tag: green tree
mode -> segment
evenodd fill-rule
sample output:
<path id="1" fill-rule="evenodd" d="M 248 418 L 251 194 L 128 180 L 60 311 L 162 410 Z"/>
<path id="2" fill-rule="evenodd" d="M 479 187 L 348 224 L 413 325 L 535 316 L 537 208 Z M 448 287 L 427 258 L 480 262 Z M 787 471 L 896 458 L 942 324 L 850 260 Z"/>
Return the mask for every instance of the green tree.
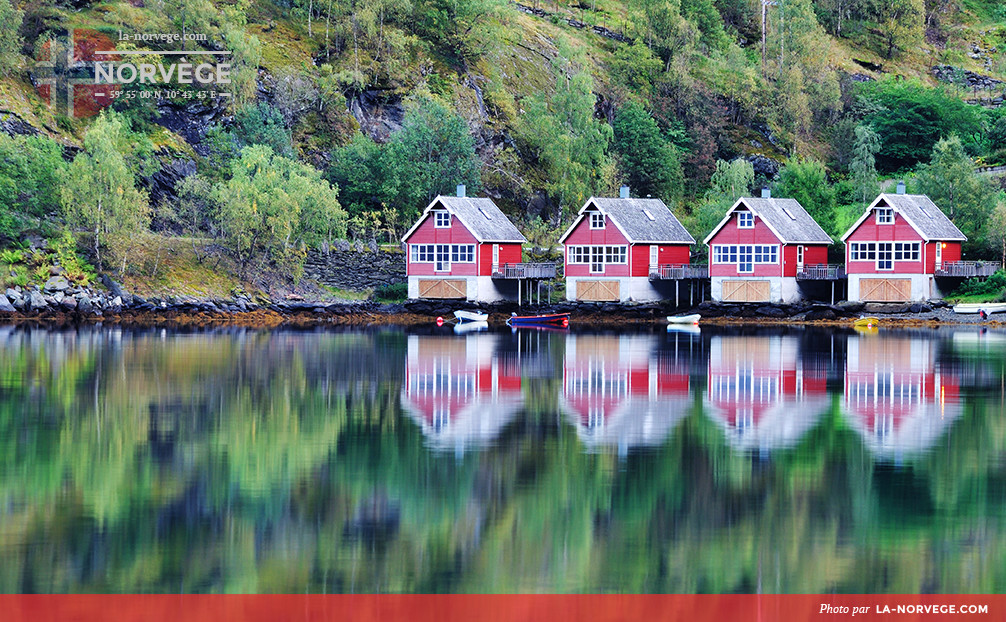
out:
<path id="1" fill-rule="evenodd" d="M 270 260 L 297 280 L 302 273 L 304 256 L 302 247 L 345 235 L 346 216 L 337 199 L 337 191 L 314 168 L 276 154 L 266 145 L 254 145 L 243 148 L 231 166 L 232 178 L 214 188 L 212 198 L 219 206 L 217 223 L 228 246 L 237 260 L 243 278 L 252 268 L 261 269 Z"/>
<path id="2" fill-rule="evenodd" d="M 982 130 L 980 114 L 977 109 L 948 94 L 943 89 L 932 89 L 915 80 L 881 80 L 856 86 L 858 98 L 856 106 L 864 111 L 863 122 L 868 123 L 883 139 L 882 147 L 876 156 L 877 168 L 883 172 L 892 172 L 906 169 L 928 160 L 936 143 L 941 138 L 955 133 L 963 138 L 980 134 Z"/>
<path id="3" fill-rule="evenodd" d="M 332 152 L 330 165 L 326 174 L 327 179 L 340 190 L 340 202 L 350 216 L 357 216 L 366 212 L 378 211 L 392 204 L 397 192 L 397 172 L 390 169 L 388 160 L 390 152 L 362 133 L 357 133 L 349 144 Z"/>
<path id="4" fill-rule="evenodd" d="M 84 139 L 84 150 L 76 156 L 62 176 L 61 198 L 64 213 L 70 226 L 91 231 L 96 263 L 100 269 L 103 265 L 101 250 L 104 246 L 111 262 L 120 264 L 120 274 L 126 270 L 129 252 L 135 243 L 137 235 L 148 230 L 151 214 L 146 193 L 136 187 L 134 172 L 127 163 L 123 150 L 131 133 L 120 115 L 104 111 L 86 132 Z"/>
<path id="5" fill-rule="evenodd" d="M 710 187 L 701 203 L 695 208 L 685 224 L 697 240 L 703 240 L 723 218 L 726 212 L 738 198 L 750 195 L 754 180 L 754 173 L 752 163 L 739 158 L 732 161 L 717 160 L 714 172 L 710 181 Z"/>
<path id="6" fill-rule="evenodd" d="M 10 0 L 0 0 L 0 76 L 7 76 L 18 66 L 20 59 L 21 38 L 20 31 L 24 15 Z"/>
<path id="7" fill-rule="evenodd" d="M 780 172 L 780 178 L 777 189 L 780 196 L 796 199 L 828 234 L 835 234 L 835 193 L 828 181 L 824 165 L 820 161 L 797 158 L 788 162 Z"/>
<path id="8" fill-rule="evenodd" d="M 447 46 L 464 61 L 471 61 L 483 54 L 500 39 L 500 27 L 506 16 L 505 3 L 501 0 L 420 0 L 414 5 L 419 28 L 434 40 Z"/>
<path id="9" fill-rule="evenodd" d="M 730 42 L 723 25 L 723 21 L 717 8 L 712 0 L 681 0 L 681 13 L 684 18 L 695 25 L 700 33 L 700 42 L 711 50 L 723 50 Z"/>
<path id="10" fill-rule="evenodd" d="M 274 152 L 285 157 L 291 157 L 293 153 L 290 135 L 283 115 L 278 108 L 265 103 L 260 103 L 242 107 L 236 112 L 234 121 L 233 134 L 237 141 L 237 151 L 246 146 L 258 144 L 269 146 Z"/>
<path id="11" fill-rule="evenodd" d="M 570 210 L 580 205 L 590 194 L 599 194 L 611 187 L 611 163 L 606 152 L 612 138 L 612 127 L 594 118 L 594 103 L 593 81 L 588 72 L 576 71 L 561 50 L 556 69 L 559 76 L 556 92 L 550 96 L 539 94 L 528 99 L 525 114 L 518 127 L 519 136 L 529 146 L 532 153 L 545 166 L 546 188 L 561 209 Z"/>
<path id="12" fill-rule="evenodd" d="M 880 136 L 870 125 L 860 124 L 855 129 L 855 140 L 853 144 L 852 157 L 849 167 L 857 193 L 857 197 L 864 206 L 871 200 L 877 189 L 877 173 L 875 165 L 875 155 L 881 150 L 881 141 Z"/>
<path id="13" fill-rule="evenodd" d="M 661 62 L 640 39 L 632 45 L 621 46 L 617 51 L 611 65 L 611 74 L 632 94 L 636 94 L 648 99 L 652 91 L 654 81 L 661 71 L 663 66 Z"/>
<path id="14" fill-rule="evenodd" d="M 923 41 L 925 13 L 923 0 L 874 0 L 871 9 L 872 16 L 877 23 L 882 34 L 882 38 L 886 45 L 885 54 L 888 59 L 893 58 L 895 54 L 918 45 Z"/>
<path id="15" fill-rule="evenodd" d="M 679 157 L 676 148 L 666 142 L 656 122 L 643 107 L 635 103 L 629 103 L 620 109 L 613 125 L 614 146 L 623 164 L 629 185 L 633 187 L 640 196 L 650 194 L 668 202 L 675 201 L 680 198 L 682 192 L 683 178 Z"/>
<path id="16" fill-rule="evenodd" d="M 969 246 L 973 248 L 981 245 L 986 234 L 986 226 L 995 206 L 995 192 L 987 179 L 975 173 L 974 163 L 964 150 L 961 140 L 955 136 L 941 140 L 935 145 L 930 162 L 919 167 L 917 178 L 919 190 L 930 197 L 947 215 L 969 239 Z"/>
<path id="17" fill-rule="evenodd" d="M 60 145 L 48 137 L 38 136 L 29 137 L 21 136 L 10 137 L 0 132 L 0 235 L 15 236 L 19 234 L 26 218 L 35 219 L 39 224 L 45 216 L 59 209 L 60 197 L 59 187 L 62 170 L 65 166 Z"/>
<path id="18" fill-rule="evenodd" d="M 427 93 L 420 93 L 409 102 L 401 130 L 394 134 L 388 148 L 386 173 L 398 181 L 397 192 L 398 210 L 413 216 L 439 194 L 452 194 L 457 184 L 465 183 L 474 193 L 479 189 L 481 162 L 474 150 L 474 140 L 464 120 L 439 99 Z"/>

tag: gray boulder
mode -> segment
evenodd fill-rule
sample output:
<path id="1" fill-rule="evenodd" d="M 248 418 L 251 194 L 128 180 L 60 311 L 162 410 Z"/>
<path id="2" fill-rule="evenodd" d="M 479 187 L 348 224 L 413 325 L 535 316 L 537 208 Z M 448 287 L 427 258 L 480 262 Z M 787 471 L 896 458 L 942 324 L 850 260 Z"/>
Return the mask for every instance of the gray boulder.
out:
<path id="1" fill-rule="evenodd" d="M 16 311 L 15 307 L 11 304 L 6 295 L 0 294 L 0 313 L 13 313 Z"/>
<path id="2" fill-rule="evenodd" d="M 7 288 L 5 294 L 8 299 L 13 300 L 22 298 L 22 294 L 17 290 L 11 288 Z"/>
<path id="3" fill-rule="evenodd" d="M 43 309 L 47 307 L 47 303 L 44 298 L 41 292 L 37 290 L 33 290 L 30 294 L 29 299 L 29 305 L 31 310 L 39 310 Z"/>
<path id="4" fill-rule="evenodd" d="M 91 301 L 89 297 L 84 293 L 77 301 L 77 308 L 79 312 L 85 313 L 89 313 L 93 310 L 93 306 Z"/>
<path id="5" fill-rule="evenodd" d="M 63 308 L 67 310 L 74 310 L 78 304 L 76 299 L 72 297 L 66 297 L 60 303 Z"/>
<path id="6" fill-rule="evenodd" d="M 62 292 L 69 288 L 69 282 L 62 276 L 53 276 L 47 280 L 44 286 L 44 291 L 49 292 Z"/>

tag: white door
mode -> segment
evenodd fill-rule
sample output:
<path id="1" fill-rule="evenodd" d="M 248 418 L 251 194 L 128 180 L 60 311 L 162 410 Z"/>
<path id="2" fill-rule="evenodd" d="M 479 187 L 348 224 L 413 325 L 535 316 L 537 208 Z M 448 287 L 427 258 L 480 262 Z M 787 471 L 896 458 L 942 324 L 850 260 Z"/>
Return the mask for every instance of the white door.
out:
<path id="1" fill-rule="evenodd" d="M 798 245 L 797 248 L 796 269 L 798 273 L 803 271 L 804 267 L 804 245 Z"/>
<path id="2" fill-rule="evenodd" d="M 935 263 L 935 269 L 939 271 L 942 267 L 942 248 L 943 244 L 941 242 L 937 242 L 936 246 Z"/>
<path id="3" fill-rule="evenodd" d="M 493 244 L 492 251 L 492 272 L 495 273 L 499 271 L 499 244 Z"/>
<path id="4" fill-rule="evenodd" d="M 658 271 L 658 261 L 659 245 L 650 245 L 649 254 L 649 271 L 652 275 Z"/>

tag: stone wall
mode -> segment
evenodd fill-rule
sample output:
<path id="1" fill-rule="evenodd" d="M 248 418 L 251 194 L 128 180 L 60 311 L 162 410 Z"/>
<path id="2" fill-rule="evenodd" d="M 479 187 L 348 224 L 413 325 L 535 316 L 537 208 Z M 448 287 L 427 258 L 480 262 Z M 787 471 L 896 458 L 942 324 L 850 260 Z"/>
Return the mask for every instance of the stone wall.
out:
<path id="1" fill-rule="evenodd" d="M 335 288 L 349 290 L 368 290 L 399 283 L 406 283 L 405 255 L 400 252 L 394 252 L 362 250 L 333 250 L 327 253 L 320 251 L 309 251 L 305 264 L 305 277 Z"/>

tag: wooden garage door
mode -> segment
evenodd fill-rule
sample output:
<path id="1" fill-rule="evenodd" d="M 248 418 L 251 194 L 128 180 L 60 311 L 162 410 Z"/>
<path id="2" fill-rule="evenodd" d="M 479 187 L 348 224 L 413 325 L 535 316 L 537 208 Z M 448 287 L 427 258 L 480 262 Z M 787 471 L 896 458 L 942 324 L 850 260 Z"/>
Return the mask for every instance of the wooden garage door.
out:
<path id="1" fill-rule="evenodd" d="M 465 279 L 423 279 L 419 281 L 419 298 L 460 299 L 465 299 L 467 286 Z"/>
<path id="2" fill-rule="evenodd" d="M 893 302 L 903 302 L 911 299 L 911 279 L 878 278 L 860 280 L 860 299 L 864 301 Z"/>
<path id="3" fill-rule="evenodd" d="M 616 301 L 620 300 L 620 285 L 619 281 L 586 281 L 582 280 L 577 282 L 577 299 L 584 301 Z"/>
<path id="4" fill-rule="evenodd" d="M 771 284 L 769 281 L 757 280 L 724 280 L 722 283 L 722 300 L 732 302 L 764 302 L 770 300 Z"/>

